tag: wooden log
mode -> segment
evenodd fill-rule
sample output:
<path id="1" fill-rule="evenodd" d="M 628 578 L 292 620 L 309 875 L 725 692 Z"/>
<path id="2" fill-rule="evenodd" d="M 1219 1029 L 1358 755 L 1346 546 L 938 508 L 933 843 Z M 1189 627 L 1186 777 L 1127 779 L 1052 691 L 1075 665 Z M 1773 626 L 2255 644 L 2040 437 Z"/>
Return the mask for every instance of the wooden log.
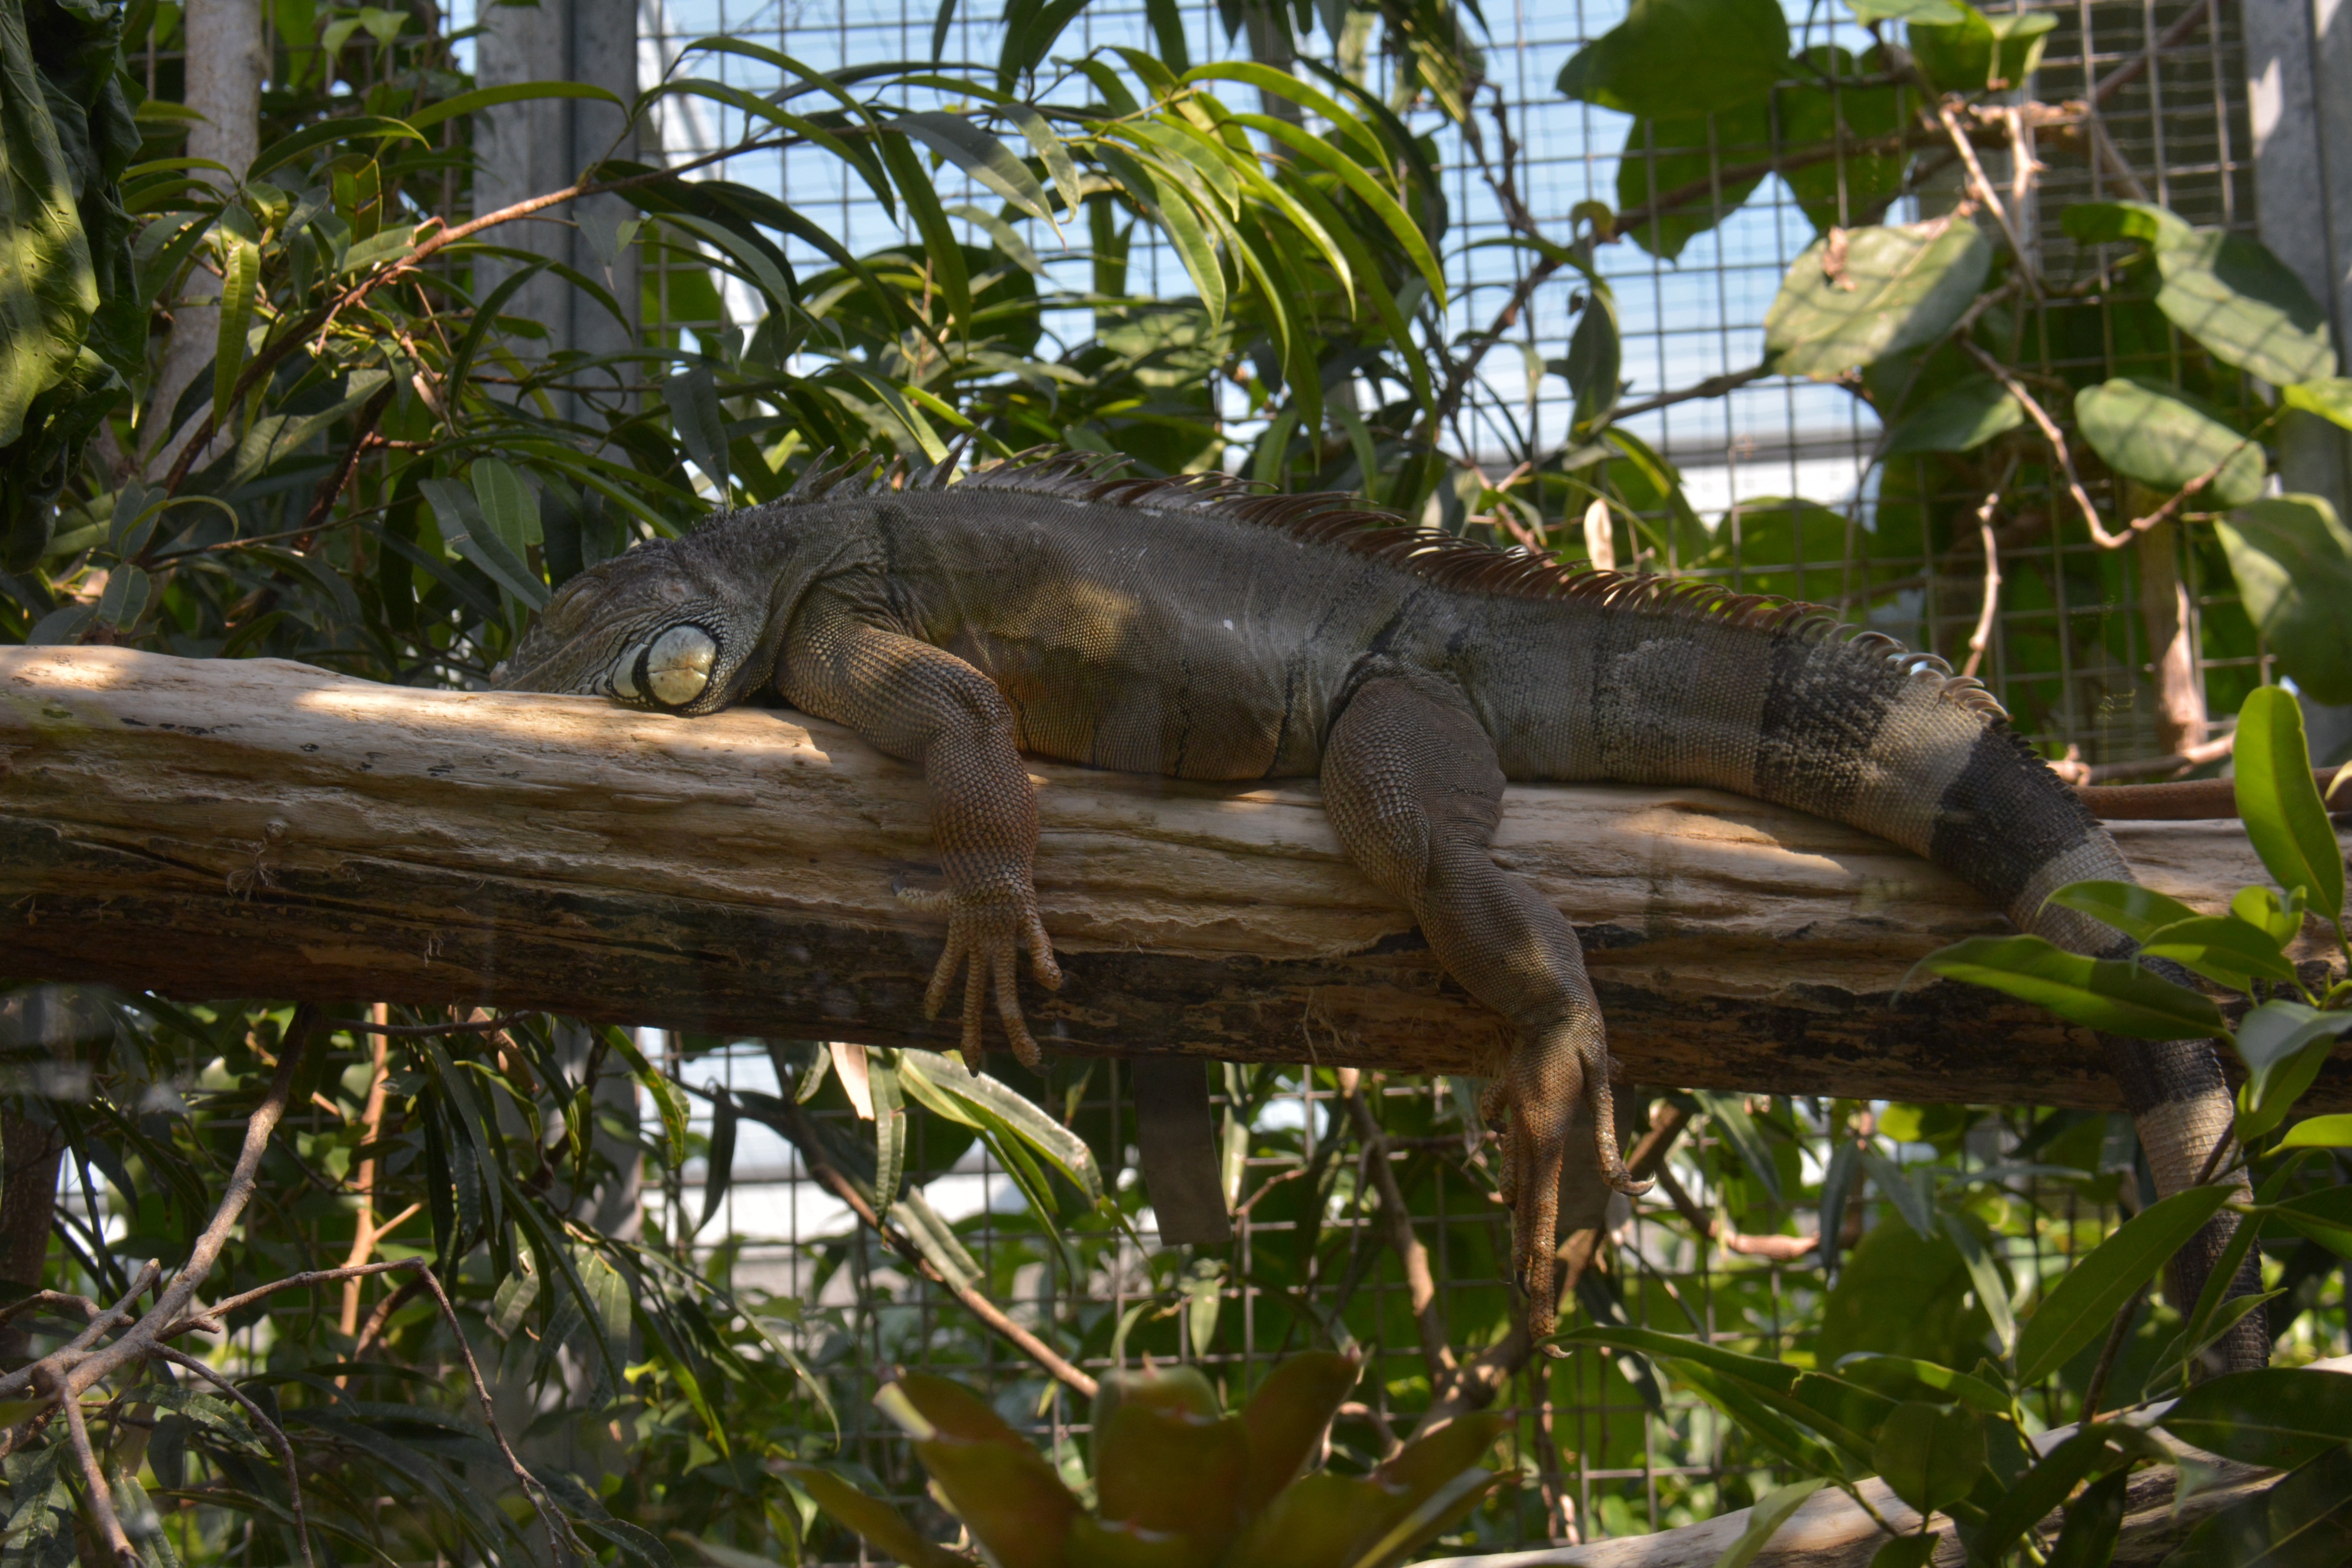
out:
<path id="1" fill-rule="evenodd" d="M 2283 1472 L 2219 1458 L 2154 1429 L 2150 1435 L 2178 1458 L 2186 1457 L 2202 1469 L 2201 1486 L 2186 1499 L 2179 1497 L 2178 1470 L 2160 1467 L 2142 1469 L 2126 1485 L 2125 1516 L 2112 1561 L 2116 1568 L 2152 1568 L 2206 1519 L 2277 1481 Z M 1745 1533 L 1753 1511 L 1745 1509 L 1647 1535 L 1620 1537 L 1584 1544 L 1425 1560 L 1420 1568 L 1709 1568 Z M 1865 1568 L 1887 1538 L 1875 1521 L 1842 1491 L 1825 1488 L 1802 1502 L 1753 1559 L 1757 1568 Z M 1863 1480 L 1856 1489 L 1890 1524 L 1906 1533 L 1917 1533 L 1921 1517 L 1875 1478 Z M 1961 1568 L 1967 1554 L 1948 1515 L 1937 1515 L 1932 1568 Z M 2045 1455 L 2077 1432 L 2071 1425 L 2034 1437 L 2034 1449 Z M 2311 1363 L 2315 1371 L 2352 1373 L 2352 1356 Z M 2061 1519 L 2054 1514 L 2042 1523 L 2043 1549 L 2052 1544 Z M 2149 1420 L 2169 1407 L 2168 1401 L 2144 1413 Z"/>
<path id="2" fill-rule="evenodd" d="M 593 699 L 394 688 L 278 661 L 198 661 L 89 647 L 0 650 L 0 975 L 150 988 L 176 998 L 258 997 L 475 1005 L 703 1030 L 945 1047 L 955 1030 L 919 1011 L 940 923 L 900 904 L 893 887 L 937 884 L 921 780 L 839 728 L 783 710 L 743 710 L 692 720 L 632 712 Z M 1623 1073 L 1631 1082 L 1787 1092 L 2113 1107 L 2117 1095 L 2087 1034 L 1983 990 L 1935 983 L 1894 995 L 1923 953 L 2005 924 L 1965 886 L 1885 841 L 1801 814 L 1703 789 L 1514 788 L 1496 851 L 1579 924 Z M 1023 981 L 1031 1023 L 1049 1050 L 1346 1064 L 1417 1071 L 1474 1071 L 1503 1039 L 1496 1020 L 1442 977 L 1409 920 L 1344 860 L 1310 782 L 1223 788 L 1038 764 L 1043 827 L 1036 883 L 1068 976 L 1058 995 Z M 2148 883 L 2210 910 L 2263 874 L 2235 822 L 2121 824 L 2124 850 Z M 2352 1106 L 2352 1058 L 2324 1076 L 2317 1103 Z"/>

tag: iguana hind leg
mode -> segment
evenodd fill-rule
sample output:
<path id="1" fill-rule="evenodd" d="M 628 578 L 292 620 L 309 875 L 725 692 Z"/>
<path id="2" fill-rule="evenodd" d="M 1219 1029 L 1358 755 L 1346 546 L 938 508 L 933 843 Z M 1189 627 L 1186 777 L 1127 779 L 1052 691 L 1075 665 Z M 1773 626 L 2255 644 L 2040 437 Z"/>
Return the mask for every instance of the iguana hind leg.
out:
<path id="1" fill-rule="evenodd" d="M 1515 1211 L 1517 1267 L 1533 1334 L 1549 1333 L 1555 1314 L 1555 1235 L 1563 1168 L 1573 1159 L 1572 1178 L 1638 1193 L 1616 1147 L 1603 1026 L 1572 926 L 1524 881 L 1495 865 L 1490 851 L 1505 783 L 1491 741 L 1452 685 L 1424 672 L 1398 668 L 1373 673 L 1358 686 L 1329 733 L 1322 772 L 1327 808 L 1349 855 L 1376 883 L 1409 903 L 1439 960 L 1473 995 L 1510 1019 L 1517 1035 L 1500 1082 L 1509 1117 L 1503 1185 Z M 1591 1134 L 1570 1147 L 1580 1101 L 1591 1112 Z"/>
<path id="2" fill-rule="evenodd" d="M 1023 1065 L 1035 1068 L 1041 1058 L 1018 1005 L 1016 956 L 1025 945 L 1040 983 L 1057 989 L 1062 977 L 1040 916 L 1032 877 L 1038 824 L 1034 788 L 1014 747 L 1013 713 L 993 684 L 971 664 L 940 648 L 877 625 L 846 599 L 822 589 L 812 592 L 789 631 L 777 686 L 794 706 L 852 727 L 878 748 L 920 766 L 932 797 L 933 822 L 948 886 L 944 896 L 914 901 L 945 907 L 950 920 L 947 946 L 926 989 L 927 1016 L 939 1014 L 960 968 L 967 971 L 960 1048 L 973 1071 L 980 1069 L 986 1004 L 992 984 L 1009 1041 Z"/>

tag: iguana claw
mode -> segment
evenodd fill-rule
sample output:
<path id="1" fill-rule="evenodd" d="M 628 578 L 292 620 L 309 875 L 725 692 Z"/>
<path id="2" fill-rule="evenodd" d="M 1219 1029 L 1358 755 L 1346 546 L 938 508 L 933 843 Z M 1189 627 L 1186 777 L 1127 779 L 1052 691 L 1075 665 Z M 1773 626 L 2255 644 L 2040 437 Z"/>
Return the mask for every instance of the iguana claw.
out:
<path id="1" fill-rule="evenodd" d="M 1063 977 L 1031 891 L 1024 888 L 1016 896 L 991 888 L 985 891 L 902 897 L 924 906 L 947 908 L 950 917 L 947 945 L 932 974 L 925 996 L 925 1017 L 936 1018 L 943 1009 L 960 968 L 966 971 L 960 1051 L 971 1071 L 980 1071 L 983 1054 L 983 1029 L 988 992 L 993 983 L 999 1014 L 1017 1061 L 1033 1071 L 1040 1066 L 1041 1053 L 1025 1023 L 1017 995 L 1016 957 L 1022 946 L 1028 948 L 1035 978 L 1049 990 L 1059 989 Z"/>

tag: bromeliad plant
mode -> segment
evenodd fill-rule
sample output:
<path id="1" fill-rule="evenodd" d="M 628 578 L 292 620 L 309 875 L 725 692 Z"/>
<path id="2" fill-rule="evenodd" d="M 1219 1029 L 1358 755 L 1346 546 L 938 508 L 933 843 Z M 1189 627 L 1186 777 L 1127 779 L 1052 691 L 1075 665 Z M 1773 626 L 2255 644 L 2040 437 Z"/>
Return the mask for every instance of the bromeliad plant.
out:
<path id="1" fill-rule="evenodd" d="M 1092 1478 L 1077 1490 L 978 1396 L 937 1375 L 908 1372 L 883 1388 L 876 1402 L 908 1436 L 931 1478 L 931 1490 L 999 1568 L 1380 1568 L 1400 1562 L 1464 1518 L 1503 1478 L 1484 1461 L 1506 1424 L 1500 1416 L 1467 1416 L 1415 1440 L 1365 1476 L 1307 1469 L 1360 1365 L 1355 1357 L 1320 1351 L 1295 1356 L 1276 1366 L 1238 1414 L 1225 1414 L 1209 1379 L 1187 1365 L 1108 1375 L 1095 1399 Z M 824 1511 L 876 1548 L 915 1568 L 947 1568 L 973 1562 L 971 1555 L 934 1543 L 896 1510 L 828 1470 L 802 1465 L 791 1473 Z"/>

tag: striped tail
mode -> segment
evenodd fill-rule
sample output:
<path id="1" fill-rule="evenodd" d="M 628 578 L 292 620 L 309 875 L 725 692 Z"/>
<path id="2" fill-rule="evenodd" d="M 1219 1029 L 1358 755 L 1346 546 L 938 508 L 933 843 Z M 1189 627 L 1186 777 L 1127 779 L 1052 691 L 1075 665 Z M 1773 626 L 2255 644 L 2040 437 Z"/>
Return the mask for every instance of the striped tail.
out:
<path id="1" fill-rule="evenodd" d="M 1930 655 L 1915 654 L 1879 632 L 1848 636 L 1821 613 L 1781 606 L 1776 614 L 1670 615 L 1671 628 L 1636 612 L 1604 632 L 1595 671 L 1595 745 L 1620 764 L 1648 751 L 1633 768 L 1608 768 L 1608 775 L 1640 781 L 1712 785 L 1811 812 L 1884 836 L 1920 854 L 1983 892 L 2019 928 L 2087 956 L 2126 957 L 2135 944 L 2105 924 L 2045 901 L 2059 886 L 2084 879 L 2136 881 L 2112 839 L 2074 793 L 2012 728 L 1990 694 Z M 2156 1041 L 2101 1036 L 2160 1195 L 2196 1186 L 2231 1124 L 2233 1107 L 2212 1040 Z M 2236 1222 L 2225 1211 L 2179 1255 L 2167 1288 L 2185 1314 L 2197 1299 Z M 2211 1354 L 2231 1371 L 2265 1365 L 2270 1347 L 2260 1314 L 2249 1314 Z M 2251 1257 L 2231 1287 L 2233 1296 L 2261 1288 Z M 1662 698 L 1678 736 L 1662 743 L 1656 737 Z M 1647 717 L 1648 734 L 1635 732 L 1634 714 Z M 1657 679 L 1666 663 L 1679 678 Z"/>

